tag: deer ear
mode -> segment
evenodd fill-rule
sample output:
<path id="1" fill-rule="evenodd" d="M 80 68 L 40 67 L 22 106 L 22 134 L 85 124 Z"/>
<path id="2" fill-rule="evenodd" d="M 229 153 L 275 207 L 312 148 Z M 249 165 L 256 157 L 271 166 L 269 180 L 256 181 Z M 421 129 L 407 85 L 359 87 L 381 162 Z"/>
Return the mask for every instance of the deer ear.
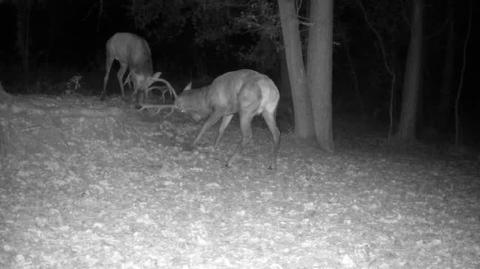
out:
<path id="1" fill-rule="evenodd" d="M 184 91 L 188 91 L 191 90 L 192 82 L 190 82 L 184 89 Z"/>
<path id="2" fill-rule="evenodd" d="M 159 78 L 160 77 L 162 73 L 161 72 L 158 72 L 154 73 L 152 77 L 155 79 Z"/>

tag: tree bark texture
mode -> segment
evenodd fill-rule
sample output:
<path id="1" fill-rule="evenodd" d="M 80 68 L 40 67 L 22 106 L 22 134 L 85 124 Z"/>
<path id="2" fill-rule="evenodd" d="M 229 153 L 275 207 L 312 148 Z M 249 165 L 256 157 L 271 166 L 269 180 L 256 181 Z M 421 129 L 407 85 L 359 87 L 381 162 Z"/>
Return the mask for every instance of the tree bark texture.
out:
<path id="1" fill-rule="evenodd" d="M 405 73 L 402 94 L 402 99 L 401 112 L 398 132 L 397 133 L 397 138 L 401 140 L 414 140 L 415 138 L 417 117 L 418 97 L 421 89 L 422 69 L 422 65 L 423 27 L 423 0 L 412 0 L 413 9 L 412 13 L 411 34 L 405 68 Z"/>
<path id="2" fill-rule="evenodd" d="M 312 24 L 309 29 L 307 68 L 308 87 L 310 91 L 313 115 L 313 122 L 316 139 L 321 148 L 330 152 L 334 151 L 332 120 L 332 55 L 333 33 L 333 0 L 324 0 L 322 1 L 311 1 L 310 10 L 310 18 Z"/>
<path id="3" fill-rule="evenodd" d="M 278 0 L 279 11 L 284 45 L 291 89 L 294 109 L 295 135 L 300 138 L 305 139 L 309 139 L 314 136 L 313 119 L 310 98 L 308 93 L 307 82 L 304 63 L 303 60 L 299 26 L 294 0 Z"/>

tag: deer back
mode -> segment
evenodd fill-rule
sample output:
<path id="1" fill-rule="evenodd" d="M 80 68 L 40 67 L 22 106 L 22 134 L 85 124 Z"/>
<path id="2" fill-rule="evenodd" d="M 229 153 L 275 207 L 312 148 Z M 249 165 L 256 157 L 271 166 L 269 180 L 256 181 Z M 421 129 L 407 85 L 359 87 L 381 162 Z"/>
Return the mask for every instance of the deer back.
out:
<path id="1" fill-rule="evenodd" d="M 152 75 L 153 69 L 151 55 L 151 51 L 149 46 L 145 39 L 142 38 L 137 35 L 130 33 L 116 33 L 106 42 L 106 51 L 110 58 L 116 59 L 123 65 L 127 65 L 131 72 L 137 75 L 141 75 L 148 77 Z"/>
<path id="2" fill-rule="evenodd" d="M 210 91 L 208 98 L 213 105 L 227 114 L 237 113 L 241 110 L 253 110 L 253 114 L 258 114 L 266 110 L 275 110 L 279 99 L 279 93 L 277 88 L 271 79 L 265 75 L 249 69 L 242 69 L 236 71 L 228 72 L 216 78 L 209 87 Z"/>
<path id="3" fill-rule="evenodd" d="M 190 89 L 191 84 L 188 85 L 177 99 L 175 103 L 176 107 L 183 111 L 191 115 L 196 119 L 204 118 L 215 110 L 220 111 L 225 115 L 236 113 L 243 109 L 254 109 L 253 113 L 258 114 L 266 110 L 275 111 L 279 98 L 279 92 L 272 80 L 265 75 L 252 70 L 243 69 L 226 73 L 218 77 L 208 86 L 198 89 Z"/>

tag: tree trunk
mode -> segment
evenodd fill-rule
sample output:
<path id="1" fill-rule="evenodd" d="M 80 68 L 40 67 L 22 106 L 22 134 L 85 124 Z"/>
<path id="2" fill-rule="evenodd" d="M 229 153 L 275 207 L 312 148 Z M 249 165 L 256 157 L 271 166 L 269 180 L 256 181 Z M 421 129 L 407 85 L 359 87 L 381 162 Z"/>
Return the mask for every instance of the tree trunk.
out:
<path id="1" fill-rule="evenodd" d="M 291 86 L 290 86 L 288 70 L 285 56 L 285 52 L 282 50 L 279 54 L 279 58 L 280 70 L 279 69 L 280 75 L 280 83 L 279 87 L 282 98 L 283 99 L 291 99 Z"/>
<path id="2" fill-rule="evenodd" d="M 405 68 L 405 74 L 402 95 L 402 102 L 400 119 L 398 132 L 397 133 L 397 138 L 404 141 L 413 140 L 415 139 L 416 127 L 416 118 L 417 114 L 418 98 L 421 87 L 422 61 L 423 29 L 423 0 L 414 0 L 412 2 L 413 6 L 410 43 L 409 45 Z"/>
<path id="3" fill-rule="evenodd" d="M 314 125 L 316 139 L 322 149 L 330 152 L 334 150 L 332 123 L 332 55 L 333 33 L 333 0 L 326 0 L 322 1 L 310 1 L 310 13 L 311 25 L 309 31 L 307 67 L 308 87 L 310 91 L 314 123 Z"/>
<path id="4" fill-rule="evenodd" d="M 313 138 L 314 135 L 312 110 L 311 109 L 311 104 L 308 93 L 307 83 L 304 64 L 302 55 L 302 51 L 298 20 L 294 0 L 278 0 L 280 18 L 287 65 L 292 94 L 292 98 L 294 110 L 295 134 L 298 138 L 307 139 Z"/>
<path id="5" fill-rule="evenodd" d="M 16 1 L 17 13 L 17 47 L 21 60 L 23 72 L 25 73 L 27 81 L 30 67 L 29 62 L 30 32 L 30 21 L 31 11 L 33 0 L 20 0 Z"/>
<path id="6" fill-rule="evenodd" d="M 449 25 L 447 37 L 447 42 L 445 50 L 444 62 L 442 78 L 442 82 L 441 86 L 437 114 L 437 128 L 442 131 L 446 130 L 451 122 L 452 110 L 452 91 L 453 83 L 455 72 L 454 65 L 455 67 L 455 38 L 456 40 L 454 21 L 454 9 L 453 0 L 449 1 L 448 14 Z"/>

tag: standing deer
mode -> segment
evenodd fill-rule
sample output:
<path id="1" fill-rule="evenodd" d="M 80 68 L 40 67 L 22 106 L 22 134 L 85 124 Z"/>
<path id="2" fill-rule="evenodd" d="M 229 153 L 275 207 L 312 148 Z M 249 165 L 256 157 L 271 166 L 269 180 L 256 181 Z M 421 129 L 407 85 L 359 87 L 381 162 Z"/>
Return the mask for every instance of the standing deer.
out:
<path id="1" fill-rule="evenodd" d="M 262 115 L 273 137 L 273 146 L 271 158 L 270 169 L 276 169 L 276 162 L 280 139 L 280 133 L 277 127 L 275 116 L 278 103 L 280 98 L 278 89 L 270 78 L 265 75 L 252 70 L 244 69 L 226 73 L 216 78 L 211 85 L 195 90 L 191 90 L 191 83 L 187 85 L 183 92 L 176 98 L 174 107 L 183 112 L 190 114 L 194 120 L 198 121 L 209 116 L 193 143 L 193 147 L 198 143 L 205 132 L 221 118 L 222 120 L 214 146 L 217 147 L 222 136 L 225 130 L 235 113 L 239 113 L 242 139 L 231 156 L 226 162 L 226 166 L 231 166 L 234 158 L 240 154 L 248 143 L 252 138 L 251 122 L 254 116 L 260 114 Z M 141 108 L 160 108 L 173 107 L 170 105 L 160 105 L 156 106 L 145 106 Z"/>
<path id="2" fill-rule="evenodd" d="M 104 78 L 103 89 L 101 96 L 102 101 L 105 97 L 106 93 L 106 88 L 112 64 L 115 59 L 120 63 L 120 68 L 117 73 L 117 77 L 121 90 L 123 99 L 125 98 L 124 85 L 132 81 L 134 90 L 132 96 L 136 96 L 137 103 L 143 101 L 139 99 L 144 96 L 147 97 L 149 91 L 158 87 L 151 86 L 155 82 L 162 82 L 166 84 L 171 94 L 175 96 L 175 92 L 171 86 L 166 80 L 159 78 L 161 74 L 160 72 L 153 73 L 151 54 L 150 48 L 146 40 L 132 33 L 115 33 L 106 43 L 106 73 Z M 126 83 L 123 82 L 123 78 L 128 68 L 129 70 Z"/>

